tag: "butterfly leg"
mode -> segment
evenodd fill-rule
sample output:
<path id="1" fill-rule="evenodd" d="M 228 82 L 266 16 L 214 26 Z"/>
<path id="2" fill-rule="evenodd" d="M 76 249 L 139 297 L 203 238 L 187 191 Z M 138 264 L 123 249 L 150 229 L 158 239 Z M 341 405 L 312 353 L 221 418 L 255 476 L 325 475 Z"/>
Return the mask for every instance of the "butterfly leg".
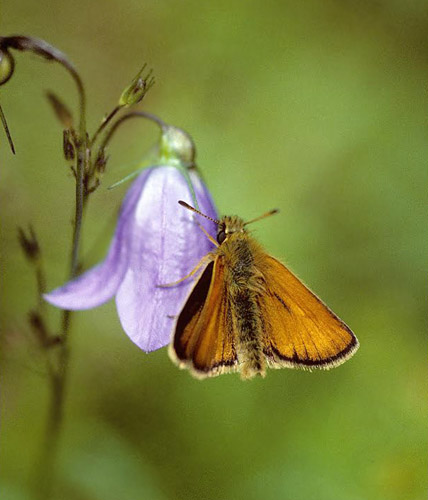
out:
<path id="1" fill-rule="evenodd" d="M 201 259 L 192 271 L 182 278 L 174 282 L 166 284 L 162 284 L 156 286 L 158 287 L 163 288 L 171 287 L 175 286 L 184 281 L 192 276 L 203 266 L 207 264 L 213 260 L 211 254 L 207 254 Z"/>

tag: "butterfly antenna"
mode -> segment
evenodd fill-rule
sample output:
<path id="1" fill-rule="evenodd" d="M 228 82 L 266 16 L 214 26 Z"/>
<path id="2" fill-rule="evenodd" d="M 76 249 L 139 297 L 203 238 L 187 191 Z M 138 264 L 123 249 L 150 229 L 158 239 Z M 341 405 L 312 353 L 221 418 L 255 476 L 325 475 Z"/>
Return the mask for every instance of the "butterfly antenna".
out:
<path id="1" fill-rule="evenodd" d="M 279 209 L 274 209 L 256 218 L 251 220 L 244 223 L 244 225 L 247 225 L 254 222 L 258 221 L 267 217 L 275 214 L 279 212 Z"/>
<path id="2" fill-rule="evenodd" d="M 178 203 L 182 206 L 196 213 L 201 216 L 205 217 L 206 219 L 210 220 L 215 223 L 218 224 L 221 222 L 208 216 L 199 211 L 185 202 L 181 200 L 179 200 Z"/>

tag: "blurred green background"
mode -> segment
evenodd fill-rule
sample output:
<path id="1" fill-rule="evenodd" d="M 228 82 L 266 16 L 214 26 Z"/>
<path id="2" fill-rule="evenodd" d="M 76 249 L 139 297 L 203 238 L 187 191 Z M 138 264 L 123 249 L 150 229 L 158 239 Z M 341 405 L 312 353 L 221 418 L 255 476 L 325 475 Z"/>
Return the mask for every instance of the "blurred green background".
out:
<path id="1" fill-rule="evenodd" d="M 427 486 L 427 434 L 426 291 L 428 151 L 428 3 L 424 1 L 363 1 L 335 0 L 228 2 L 124 0 L 114 1 L 15 0 L 1 4 L 1 35 L 24 34 L 43 38 L 68 54 L 78 67 L 88 89 L 90 130 L 94 129 L 145 60 L 155 69 L 157 83 L 143 103 L 143 108 L 188 131 L 197 143 L 199 164 L 221 213 L 236 213 L 248 219 L 276 206 L 282 213 L 251 228 L 269 252 L 288 263 L 354 330 L 362 345 L 353 359 L 331 372 L 270 371 L 266 379 L 242 383 L 235 374 L 201 382 L 178 370 L 168 359 L 166 348 L 146 356 L 121 331 L 113 301 L 99 308 L 77 314 L 73 323 L 71 368 L 55 498 L 67 500 L 216 499 L 418 500 L 425 498 Z M 48 400 L 43 354 L 37 349 L 25 319 L 35 300 L 34 278 L 17 244 L 17 227 L 32 223 L 38 232 L 46 259 L 50 289 L 63 283 L 68 265 L 74 185 L 62 158 L 62 132 L 42 94 L 52 88 L 74 107 L 76 102 L 74 85 L 62 69 L 30 55 L 17 54 L 17 70 L 12 80 L 1 89 L 1 100 L 18 152 L 13 158 L 0 130 L 1 276 L 1 495 L 5 500 L 33 499 L 32 478 L 42 440 Z M 109 192 L 104 188 L 127 174 L 158 137 L 152 124 L 129 122 L 115 138 L 103 186 L 91 199 L 84 232 L 83 251 L 88 266 L 103 258 L 114 225 L 112 221 L 126 187 Z M 56 324 L 58 312 L 50 307 L 51 324 Z"/>

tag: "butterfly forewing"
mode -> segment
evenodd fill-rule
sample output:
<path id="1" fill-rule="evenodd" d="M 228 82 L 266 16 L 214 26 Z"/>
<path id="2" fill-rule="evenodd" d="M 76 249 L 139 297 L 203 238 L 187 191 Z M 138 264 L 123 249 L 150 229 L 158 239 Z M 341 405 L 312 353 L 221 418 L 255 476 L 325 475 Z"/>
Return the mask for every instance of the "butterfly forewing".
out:
<path id="1" fill-rule="evenodd" d="M 341 364 L 353 354 L 358 347 L 358 341 L 349 328 L 314 294 L 295 276 L 282 264 L 267 254 L 263 260 L 261 272 L 265 275 L 266 292 L 259 300 L 263 322 L 263 349 L 269 365 L 275 367 L 285 366 L 300 368 L 329 368 Z"/>
<path id="2" fill-rule="evenodd" d="M 186 366 L 194 370 L 195 375 L 200 377 L 217 375 L 224 372 L 233 370 L 237 363 L 237 359 L 231 322 L 229 316 L 228 297 L 224 277 L 225 269 L 222 257 L 216 257 L 214 261 L 208 264 L 191 293 L 185 305 L 178 318 L 176 326 L 172 349 L 172 358 L 176 360 L 180 366 Z"/>

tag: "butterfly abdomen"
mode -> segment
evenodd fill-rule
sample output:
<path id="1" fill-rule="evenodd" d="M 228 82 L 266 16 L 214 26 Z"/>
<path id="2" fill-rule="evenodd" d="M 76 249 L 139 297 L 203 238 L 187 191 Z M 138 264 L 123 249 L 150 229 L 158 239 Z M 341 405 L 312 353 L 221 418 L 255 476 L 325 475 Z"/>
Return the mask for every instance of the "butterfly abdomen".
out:
<path id="1" fill-rule="evenodd" d="M 229 290 L 229 298 L 231 302 L 232 320 L 236 335 L 238 360 L 241 365 L 241 378 L 250 378 L 258 374 L 264 376 L 266 367 L 262 343 L 262 320 L 258 303 L 258 295 L 262 293 L 260 277 L 255 266 L 253 249 L 248 238 L 241 238 L 237 235 L 229 240 L 226 245 L 233 246 L 233 251 L 226 254 L 236 256 L 227 263 Z"/>

